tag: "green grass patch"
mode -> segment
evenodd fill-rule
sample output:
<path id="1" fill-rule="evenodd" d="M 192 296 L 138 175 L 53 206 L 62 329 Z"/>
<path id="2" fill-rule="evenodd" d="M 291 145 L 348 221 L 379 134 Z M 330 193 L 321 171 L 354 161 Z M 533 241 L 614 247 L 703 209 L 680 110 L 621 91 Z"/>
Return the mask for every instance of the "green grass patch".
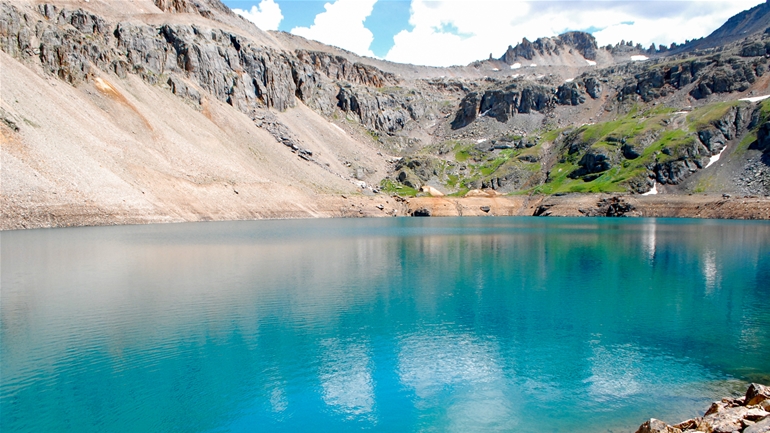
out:
<path id="1" fill-rule="evenodd" d="M 757 132 L 753 131 L 746 134 L 738 145 L 733 153 L 734 156 L 741 156 L 745 155 L 749 148 L 749 146 L 757 140 Z"/>
<path id="2" fill-rule="evenodd" d="M 690 130 L 694 132 L 706 128 L 714 122 L 724 117 L 731 108 L 739 105 L 742 101 L 730 101 L 728 102 L 721 102 L 701 107 L 695 110 L 687 116 L 687 119 L 690 124 Z"/>
<path id="3" fill-rule="evenodd" d="M 396 194 L 400 196 L 409 197 L 413 197 L 417 195 L 419 191 L 415 189 L 401 184 L 393 181 L 390 179 L 383 179 L 380 183 L 380 189 L 390 194 Z"/>
<path id="4" fill-rule="evenodd" d="M 366 131 L 367 133 L 373 140 L 378 141 L 380 140 L 380 137 L 378 133 L 372 130 L 368 130 L 368 128 Z"/>

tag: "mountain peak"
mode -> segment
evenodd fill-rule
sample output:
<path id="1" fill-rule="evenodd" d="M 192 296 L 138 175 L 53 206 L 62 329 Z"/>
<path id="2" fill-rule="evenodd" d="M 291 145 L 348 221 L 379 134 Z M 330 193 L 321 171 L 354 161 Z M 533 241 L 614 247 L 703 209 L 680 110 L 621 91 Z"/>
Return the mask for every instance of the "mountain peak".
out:
<path id="1" fill-rule="evenodd" d="M 566 52 L 577 52 L 587 60 L 595 60 L 598 48 L 595 38 L 589 33 L 578 31 L 567 32 L 555 37 L 543 37 L 531 42 L 524 37 L 521 42 L 514 47 L 510 46 L 506 52 L 499 60 L 511 65 L 522 59 L 531 60 L 538 56 L 543 57 L 559 56 Z"/>

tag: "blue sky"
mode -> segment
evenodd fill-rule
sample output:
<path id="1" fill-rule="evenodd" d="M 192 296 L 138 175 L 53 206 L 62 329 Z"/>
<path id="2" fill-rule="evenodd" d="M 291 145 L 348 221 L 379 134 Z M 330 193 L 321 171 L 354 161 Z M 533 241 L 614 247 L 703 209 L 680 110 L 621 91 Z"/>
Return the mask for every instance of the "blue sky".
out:
<path id="1" fill-rule="evenodd" d="M 379 0 L 374 5 L 371 15 L 366 18 L 364 25 L 372 32 L 374 39 L 370 47 L 371 51 L 378 57 L 384 58 L 388 52 L 394 45 L 393 38 L 399 31 L 413 28 L 409 25 L 410 9 L 410 1 L 404 0 Z M 273 0 L 280 8 L 283 17 L 278 26 L 277 30 L 289 32 L 296 27 L 310 27 L 314 22 L 316 16 L 325 10 L 324 6 L 327 1 L 313 0 Z M 225 4 L 232 9 L 249 10 L 254 6 L 258 6 L 261 1 L 249 0 L 223 0 Z"/>
<path id="2" fill-rule="evenodd" d="M 509 45 L 514 45 L 524 37 L 533 40 L 538 37 L 555 35 L 570 30 L 590 31 L 601 45 L 614 44 L 622 39 L 642 43 L 645 47 L 653 43 L 666 45 L 708 35 L 734 14 L 764 2 L 764 0 L 695 1 L 621 0 L 448 0 L 444 1 L 422 0 L 222 0 L 225 4 L 264 30 L 280 30 L 289 32 L 365 55 L 399 62 L 440 66 L 469 63 L 490 56 L 500 57 Z"/>

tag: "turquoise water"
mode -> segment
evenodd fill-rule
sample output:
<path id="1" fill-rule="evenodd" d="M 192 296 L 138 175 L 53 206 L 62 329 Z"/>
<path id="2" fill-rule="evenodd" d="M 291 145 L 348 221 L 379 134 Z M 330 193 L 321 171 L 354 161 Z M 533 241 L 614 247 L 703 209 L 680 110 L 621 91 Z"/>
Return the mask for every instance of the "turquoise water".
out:
<path id="1" fill-rule="evenodd" d="M 113 432 L 390 431 L 632 432 L 648 417 L 675 422 L 701 413 L 712 399 L 745 391 L 745 381 L 770 381 L 770 224 L 763 222 L 621 219 L 450 218 L 231 222 L 17 231 L 0 233 L 0 363 L 0 427 L 3 432 Z"/>

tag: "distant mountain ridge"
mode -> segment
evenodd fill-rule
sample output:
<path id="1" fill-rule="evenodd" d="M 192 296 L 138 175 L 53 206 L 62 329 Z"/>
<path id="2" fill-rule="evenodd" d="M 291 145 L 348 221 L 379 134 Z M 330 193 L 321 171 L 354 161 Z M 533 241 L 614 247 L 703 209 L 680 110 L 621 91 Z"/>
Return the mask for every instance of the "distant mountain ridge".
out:
<path id="1" fill-rule="evenodd" d="M 681 46 L 676 49 L 671 51 L 671 54 L 714 48 L 739 41 L 752 35 L 764 32 L 770 27 L 770 0 L 766 0 L 766 2 L 739 13 L 730 18 L 721 26 L 706 37 L 694 40 Z"/>
<path id="2" fill-rule="evenodd" d="M 586 60 L 596 60 L 598 46 L 594 37 L 588 33 L 577 31 L 565 33 L 555 37 L 547 37 L 539 38 L 531 43 L 526 37 L 519 43 L 515 47 L 509 46 L 506 53 L 499 59 L 510 65 L 521 59 L 532 60 L 536 55 L 545 56 L 558 56 L 565 52 L 572 50 L 577 50 Z"/>

